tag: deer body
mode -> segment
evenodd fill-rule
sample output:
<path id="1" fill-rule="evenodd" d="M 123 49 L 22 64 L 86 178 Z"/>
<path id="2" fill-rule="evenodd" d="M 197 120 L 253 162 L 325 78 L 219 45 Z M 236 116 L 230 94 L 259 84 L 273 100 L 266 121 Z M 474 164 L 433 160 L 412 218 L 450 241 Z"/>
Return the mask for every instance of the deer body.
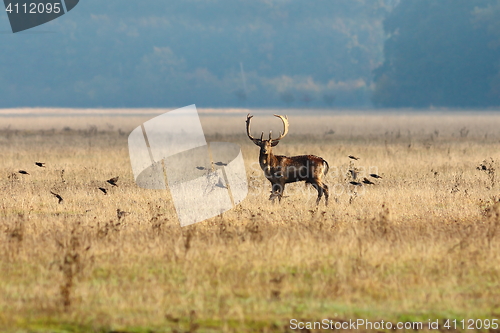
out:
<path id="1" fill-rule="evenodd" d="M 286 183 L 301 181 L 312 184 L 318 190 L 318 195 L 316 203 L 319 204 L 321 197 L 325 194 L 325 203 L 328 204 L 328 186 L 322 182 L 322 177 L 327 173 L 329 168 L 328 164 L 323 158 L 312 155 L 306 155 L 287 157 L 289 156 L 275 155 L 272 152 L 272 147 L 276 146 L 279 142 L 288 132 L 288 121 L 286 117 L 275 115 L 283 121 L 284 125 L 284 132 L 276 139 L 272 139 L 272 133 L 270 133 L 268 141 L 263 139 L 263 132 L 260 139 L 253 138 L 250 133 L 250 120 L 253 116 L 247 115 L 247 133 L 249 137 L 254 143 L 260 147 L 259 164 L 265 175 L 272 185 L 272 193 L 269 199 L 274 201 L 276 197 L 281 201 Z"/>

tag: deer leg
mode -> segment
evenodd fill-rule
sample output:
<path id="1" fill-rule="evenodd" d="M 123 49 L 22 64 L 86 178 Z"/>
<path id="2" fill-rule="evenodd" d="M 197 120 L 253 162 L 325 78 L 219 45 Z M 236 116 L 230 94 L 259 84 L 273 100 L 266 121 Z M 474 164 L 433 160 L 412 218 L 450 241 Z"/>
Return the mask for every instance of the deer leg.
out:
<path id="1" fill-rule="evenodd" d="M 283 196 L 285 186 L 284 182 L 283 184 L 280 184 L 279 191 L 280 191 L 278 199 L 279 199 L 279 201 L 280 203 Z"/>
<path id="2" fill-rule="evenodd" d="M 328 186 L 325 184 L 323 184 L 323 189 L 325 197 L 325 205 L 328 206 L 329 192 Z"/>
<path id="3" fill-rule="evenodd" d="M 318 193 L 318 196 L 316 201 L 316 205 L 319 205 L 320 200 L 323 194 L 324 188 L 323 190 L 322 184 L 320 184 L 317 182 L 312 185 L 317 189 Z"/>
<path id="4" fill-rule="evenodd" d="M 273 183 L 272 186 L 271 194 L 269 198 L 269 200 L 272 200 L 273 204 L 274 204 L 276 197 L 278 197 L 280 201 L 280 194 L 279 187 L 280 189 L 280 184 L 276 183 Z"/>
<path id="5" fill-rule="evenodd" d="M 284 188 L 284 184 L 276 183 L 272 185 L 272 192 L 269 199 L 274 203 L 274 201 L 276 198 L 277 197 L 280 203 L 283 194 Z"/>

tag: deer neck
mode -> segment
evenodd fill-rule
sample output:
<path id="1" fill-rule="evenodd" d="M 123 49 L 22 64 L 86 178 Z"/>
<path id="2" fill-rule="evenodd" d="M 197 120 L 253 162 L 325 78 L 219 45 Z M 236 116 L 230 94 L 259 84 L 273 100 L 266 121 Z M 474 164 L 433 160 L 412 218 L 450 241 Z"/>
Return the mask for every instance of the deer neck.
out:
<path id="1" fill-rule="evenodd" d="M 269 171 L 270 169 L 275 167 L 278 164 L 276 156 L 271 152 L 270 152 L 266 154 L 265 153 L 261 153 L 259 159 L 260 164 L 261 168 L 265 171 Z"/>

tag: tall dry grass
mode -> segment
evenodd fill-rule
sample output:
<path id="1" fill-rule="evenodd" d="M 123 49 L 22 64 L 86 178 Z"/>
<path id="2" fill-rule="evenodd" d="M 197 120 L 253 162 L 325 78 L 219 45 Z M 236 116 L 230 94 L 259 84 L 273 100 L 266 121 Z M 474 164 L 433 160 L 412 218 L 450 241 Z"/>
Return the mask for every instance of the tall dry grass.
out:
<path id="1" fill-rule="evenodd" d="M 448 318 L 498 318 L 500 314 L 499 177 L 500 117 L 493 114 L 452 114 L 448 115 L 416 114 L 290 116 L 290 133 L 275 149 L 276 154 L 314 154 L 324 157 L 331 167 L 327 180 L 332 192 L 330 206 L 315 206 L 315 191 L 302 183 L 288 185 L 281 205 L 272 205 L 268 200 L 270 186 L 256 163 L 259 149 L 246 138 L 244 127 L 245 115 L 203 115 L 202 122 L 209 141 L 232 141 L 241 145 L 245 158 L 250 191 L 246 201 L 221 216 L 181 229 L 167 191 L 142 190 L 134 184 L 128 157 L 127 133 L 148 117 L 57 117 L 38 119 L 32 117 L 0 118 L 0 191 L 0 330 L 8 332 L 65 330 L 83 332 L 127 331 L 254 332 L 287 331 L 290 319 L 312 320 L 364 318 L 391 321 Z M 384 177 L 371 186 L 356 187 L 349 185 L 351 168 L 358 168 L 362 177 L 373 172 Z M 263 112 L 254 118 L 253 129 L 280 131 L 280 122 Z M 118 187 L 112 187 L 104 180 L 120 175 Z M 64 200 L 60 205 L 50 191 L 61 195 Z M 46 168 L 35 167 L 34 161 L 46 162 Z M 360 156 L 358 161 L 349 160 L 348 155 Z M 28 171 L 30 175 L 16 173 L 20 169 Z M 119 218 L 117 210 L 128 212 Z M 107 187 L 106 196 L 98 188 Z"/>

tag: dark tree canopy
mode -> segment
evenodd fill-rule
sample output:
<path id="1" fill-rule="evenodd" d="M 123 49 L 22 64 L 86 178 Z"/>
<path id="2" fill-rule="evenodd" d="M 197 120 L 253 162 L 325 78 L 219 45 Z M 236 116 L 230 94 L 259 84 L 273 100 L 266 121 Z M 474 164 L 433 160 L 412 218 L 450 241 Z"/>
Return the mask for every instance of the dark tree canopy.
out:
<path id="1" fill-rule="evenodd" d="M 312 106 L 366 106 L 370 104 L 372 71 L 382 59 L 383 30 L 382 21 L 391 7 L 392 0 L 328 0 L 306 1 L 260 0 L 187 0 L 179 1 L 159 0 L 137 1 L 109 0 L 84 0 L 65 16 L 33 29 L 17 34 L 11 34 L 6 15 L 0 15 L 0 37 L 2 44 L 0 55 L 0 107 L 25 106 L 114 107 L 172 107 L 193 104 L 200 106 Z"/>
<path id="2" fill-rule="evenodd" d="M 384 47 L 385 62 L 374 71 L 375 89 L 373 99 L 374 105 L 386 107 L 424 107 L 435 106 L 458 107 L 482 107 L 500 105 L 499 67 L 500 63 L 499 30 L 499 0 L 401 0 L 384 22 L 384 28 L 387 38 Z"/>

